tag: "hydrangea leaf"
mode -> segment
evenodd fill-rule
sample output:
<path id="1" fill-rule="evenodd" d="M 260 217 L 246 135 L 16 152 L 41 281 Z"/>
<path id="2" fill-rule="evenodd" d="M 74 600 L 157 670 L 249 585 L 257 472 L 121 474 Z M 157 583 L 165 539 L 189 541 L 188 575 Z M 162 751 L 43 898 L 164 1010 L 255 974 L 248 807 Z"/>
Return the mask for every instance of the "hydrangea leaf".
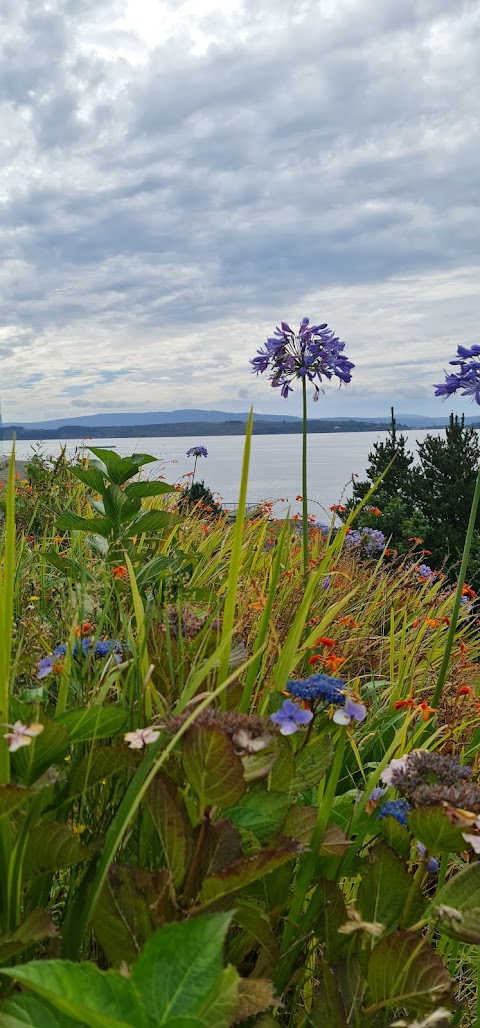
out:
<path id="1" fill-rule="evenodd" d="M 0 963 L 6 962 L 12 957 L 22 952 L 35 942 L 54 937 L 57 932 L 49 914 L 43 910 L 38 908 L 31 911 L 22 924 L 13 930 L 0 936 Z"/>
<path id="2" fill-rule="evenodd" d="M 188 733 L 183 746 L 182 758 L 185 773 L 188 781 L 197 795 L 202 810 L 211 806 L 227 807 L 237 802 L 246 790 L 241 759 L 235 752 L 232 741 L 217 726 L 201 727 L 194 726 Z"/>
<path id="3" fill-rule="evenodd" d="M 42 960 L 11 968 L 2 968 L 1 973 L 15 979 L 54 1006 L 61 1014 L 71 1018 L 80 1018 L 80 1023 L 92 1028 L 147 1028 L 148 1022 L 144 1015 L 137 995 L 131 981 L 115 971 L 101 971 L 90 963 L 75 964 L 61 960 Z"/>
<path id="4" fill-rule="evenodd" d="M 427 908 L 427 917 L 431 923 L 437 923 L 443 932 L 449 937 L 476 945 L 480 945 L 480 862 L 474 862 L 457 874 L 451 877 L 438 892 L 433 903 Z"/>
<path id="5" fill-rule="evenodd" d="M 56 723 L 66 728 L 71 742 L 84 742 L 99 739 L 109 738 L 121 732 L 125 725 L 127 717 L 126 711 L 118 705 L 112 704 L 104 707 L 96 706 L 79 709 L 71 709 L 56 718 Z"/>
<path id="6" fill-rule="evenodd" d="M 68 733 L 64 727 L 49 720 L 43 720 L 44 728 L 41 734 L 35 737 L 30 745 L 22 748 L 11 755 L 12 763 L 18 778 L 27 786 L 31 785 L 48 769 L 61 763 L 68 750 L 69 742 Z"/>
<path id="7" fill-rule="evenodd" d="M 266 845 L 281 829 L 291 804 L 291 798 L 284 793 L 280 792 L 267 791 L 261 787 L 252 788 L 243 796 L 235 807 L 228 809 L 225 813 L 238 828 L 244 828 L 252 832 L 262 845 Z"/>
<path id="8" fill-rule="evenodd" d="M 35 794 L 34 790 L 11 784 L 0 786 L 0 819 L 25 804 L 31 796 Z"/>
<path id="9" fill-rule="evenodd" d="M 290 793 L 296 793 L 303 792 L 310 787 L 318 785 L 330 766 L 333 756 L 333 745 L 330 737 L 323 735 L 312 739 L 308 744 L 300 749 L 295 758 L 295 772 L 290 783 Z"/>
<path id="10" fill-rule="evenodd" d="M 87 859 L 93 851 L 83 844 L 79 836 L 69 829 L 66 825 L 49 821 L 43 821 L 30 831 L 25 852 L 25 874 L 27 878 L 34 878 L 48 871 L 54 871 L 73 866 Z"/>
<path id="11" fill-rule="evenodd" d="M 411 889 L 411 879 L 401 858 L 386 844 L 382 843 L 371 850 L 369 864 L 360 884 L 357 897 L 357 907 L 363 921 L 383 925 L 386 932 L 398 926 Z M 414 916 L 418 911 L 418 907 L 415 903 Z"/>
<path id="12" fill-rule="evenodd" d="M 171 873 L 174 886 L 180 886 L 185 876 L 192 850 L 192 832 L 182 796 L 174 782 L 166 775 L 158 774 L 152 782 L 146 795 L 145 800 L 158 834 L 166 863 Z"/>
<path id="13" fill-rule="evenodd" d="M 408 816 L 408 824 L 416 839 L 423 843 L 430 855 L 452 852 L 462 852 L 466 847 L 462 832 L 468 829 L 453 825 L 442 808 L 436 807 L 415 808 Z"/>
<path id="14" fill-rule="evenodd" d="M 110 746 L 95 749 L 84 757 L 72 770 L 68 784 L 68 796 L 71 800 L 76 796 L 94 787 L 104 780 L 125 770 L 134 770 L 138 760 L 136 753 L 124 746 Z"/>
<path id="15" fill-rule="evenodd" d="M 203 883 L 199 897 L 200 902 L 205 905 L 216 902 L 226 896 L 237 892 L 280 867 L 298 854 L 299 848 L 297 844 L 292 841 L 272 850 L 266 850 L 240 860 L 236 862 L 228 868 L 206 878 Z"/>
<path id="16" fill-rule="evenodd" d="M 450 1002 L 452 998 L 452 983 L 448 972 L 441 959 L 423 937 L 407 932 L 396 932 L 381 940 L 373 947 L 369 962 L 367 976 L 372 1007 L 367 1011 L 373 1013 L 372 1006 L 376 1009 L 402 1007 L 416 1011 L 428 1011 L 436 1006 Z"/>
<path id="17" fill-rule="evenodd" d="M 145 944 L 158 926 L 154 916 L 154 908 L 158 911 L 160 898 L 170 889 L 170 876 L 166 868 L 151 872 L 145 869 L 112 865 L 95 907 L 92 919 L 92 925 L 99 943 L 109 962 L 118 968 L 123 961 L 130 966 L 137 960 Z M 173 918 L 173 908 L 170 912 Z"/>

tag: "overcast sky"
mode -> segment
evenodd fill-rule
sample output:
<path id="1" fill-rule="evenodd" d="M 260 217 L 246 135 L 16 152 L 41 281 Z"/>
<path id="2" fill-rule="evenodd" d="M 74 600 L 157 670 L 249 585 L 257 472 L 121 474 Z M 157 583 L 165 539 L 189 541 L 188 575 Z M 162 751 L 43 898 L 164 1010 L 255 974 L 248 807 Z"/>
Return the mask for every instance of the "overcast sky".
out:
<path id="1" fill-rule="evenodd" d="M 478 412 L 468 404 L 445 405 L 434 399 L 431 383 L 440 381 L 458 342 L 479 342 L 480 250 L 479 178 L 480 4 L 452 0 L 1 0 L 0 13 L 0 391 L 4 420 L 77 416 L 86 411 L 151 410 L 198 407 L 299 414 L 298 396 L 284 402 L 265 377 L 254 378 L 247 362 L 280 319 L 327 321 L 346 342 L 346 354 L 357 364 L 352 384 L 339 390 L 329 385 L 312 416 L 388 414 L 393 402 L 398 412 L 445 416 L 451 409 Z"/>

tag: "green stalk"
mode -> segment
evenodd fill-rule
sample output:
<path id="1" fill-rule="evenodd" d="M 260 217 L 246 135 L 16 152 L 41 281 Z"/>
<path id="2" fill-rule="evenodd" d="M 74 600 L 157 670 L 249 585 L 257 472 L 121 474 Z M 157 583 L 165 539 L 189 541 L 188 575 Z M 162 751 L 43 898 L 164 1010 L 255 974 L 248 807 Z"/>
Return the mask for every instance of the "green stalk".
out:
<path id="1" fill-rule="evenodd" d="M 0 566 L 0 723 L 6 726 L 9 722 L 9 699 L 11 664 L 15 574 L 15 442 L 13 441 L 9 467 L 6 494 L 5 529 L 3 552 L 3 561 Z M 10 896 L 8 886 L 8 873 L 12 842 L 9 817 L 4 817 L 0 823 L 0 887 L 2 927 L 7 928 L 10 922 Z M 2 738 L 0 742 L 0 786 L 8 785 L 10 781 L 10 755 L 6 740 Z"/>
<path id="2" fill-rule="evenodd" d="M 308 544 L 308 512 L 307 489 L 307 402 L 306 379 L 304 376 L 302 379 L 302 487 L 302 553 L 304 578 L 306 578 L 308 573 L 309 547 Z"/>
<path id="3" fill-rule="evenodd" d="M 432 702 L 432 707 L 437 707 L 444 687 L 448 671 L 450 657 L 455 635 L 461 603 L 462 595 L 466 577 L 471 546 L 475 528 L 476 520 L 480 499 L 480 470 L 479 468 L 471 509 L 458 580 L 451 620 L 447 636 L 444 653 Z"/>

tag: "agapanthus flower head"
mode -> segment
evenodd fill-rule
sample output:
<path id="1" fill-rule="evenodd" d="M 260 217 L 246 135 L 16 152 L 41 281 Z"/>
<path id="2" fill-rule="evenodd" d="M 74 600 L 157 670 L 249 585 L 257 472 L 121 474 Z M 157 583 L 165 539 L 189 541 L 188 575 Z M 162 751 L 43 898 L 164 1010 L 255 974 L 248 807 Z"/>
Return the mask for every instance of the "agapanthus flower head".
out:
<path id="1" fill-rule="evenodd" d="M 400 825 L 407 826 L 407 815 L 411 809 L 411 805 L 404 799 L 397 799 L 395 800 L 387 800 L 378 808 L 378 818 L 381 820 L 389 816 L 393 817 Z"/>
<path id="2" fill-rule="evenodd" d="M 451 366 L 459 367 L 457 372 L 445 373 L 445 381 L 434 386 L 436 396 L 448 397 L 458 392 L 463 396 L 467 396 L 480 405 L 480 344 L 475 344 L 470 347 L 459 345 L 457 349 L 457 358 L 449 362 Z"/>
<path id="3" fill-rule="evenodd" d="M 280 733 L 283 735 L 290 735 L 297 731 L 298 727 L 308 724 L 313 719 L 313 713 L 309 710 L 303 709 L 297 704 L 287 699 L 277 711 L 270 716 L 270 720 L 275 724 L 279 726 Z"/>
<path id="4" fill-rule="evenodd" d="M 292 381 L 310 381 L 314 386 L 314 400 L 318 399 L 321 387 L 324 379 L 330 380 L 335 375 L 342 383 L 349 383 L 354 365 L 343 352 L 345 345 L 325 323 L 311 326 L 308 318 L 303 318 L 298 331 L 294 331 L 285 321 L 276 328 L 272 337 L 267 338 L 264 348 L 257 351 L 257 356 L 250 361 L 256 374 L 269 370 L 272 387 L 280 387 L 281 395 L 286 399 L 292 390 Z"/>
<path id="5" fill-rule="evenodd" d="M 320 700 L 326 703 L 334 703 L 340 706 L 345 705 L 345 696 L 342 690 L 346 687 L 343 679 L 339 678 L 330 677 L 324 674 L 315 674 L 304 680 L 288 680 L 286 687 L 286 691 L 293 697 L 304 700 L 308 702 L 312 702 Z"/>
<path id="6" fill-rule="evenodd" d="M 385 535 L 379 530 L 365 527 L 360 529 L 356 529 L 347 534 L 344 545 L 346 549 L 358 548 L 364 550 L 368 553 L 372 553 L 384 549 L 387 541 Z"/>
<path id="7" fill-rule="evenodd" d="M 201 445 L 197 445 L 189 449 L 186 453 L 187 456 L 190 457 L 192 456 L 196 458 L 203 456 L 204 457 L 208 457 L 208 452 L 205 446 Z"/>

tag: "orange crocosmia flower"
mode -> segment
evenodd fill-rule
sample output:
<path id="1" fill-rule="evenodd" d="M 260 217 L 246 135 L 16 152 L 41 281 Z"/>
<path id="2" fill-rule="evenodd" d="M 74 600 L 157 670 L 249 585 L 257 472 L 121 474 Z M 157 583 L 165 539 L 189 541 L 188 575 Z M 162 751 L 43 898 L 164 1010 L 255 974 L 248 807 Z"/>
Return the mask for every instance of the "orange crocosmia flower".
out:
<path id="1" fill-rule="evenodd" d="M 336 672 L 341 665 L 345 662 L 346 658 L 338 656 L 333 653 L 331 653 L 326 656 L 324 662 L 326 668 L 332 672 Z"/>
<path id="2" fill-rule="evenodd" d="M 457 696 L 462 696 L 469 695 L 473 697 L 475 697 L 475 695 L 473 691 L 470 687 L 466 686 L 461 686 L 457 691 Z"/>
<path id="3" fill-rule="evenodd" d="M 323 663 L 324 659 L 324 656 L 317 654 L 309 658 L 308 663 L 311 667 L 317 663 Z"/>
<path id="4" fill-rule="evenodd" d="M 469 597 L 474 598 L 476 595 L 475 591 L 470 587 L 466 585 L 465 584 L 462 590 L 462 595 L 469 596 Z"/>
<path id="5" fill-rule="evenodd" d="M 93 631 L 94 627 L 92 623 L 86 620 L 81 627 L 78 625 L 75 631 L 78 638 L 81 635 L 87 635 L 89 632 Z"/>
<path id="6" fill-rule="evenodd" d="M 330 506 L 329 510 L 335 513 L 342 513 L 346 511 L 346 506 L 341 504 L 337 504 Z"/>
<path id="7" fill-rule="evenodd" d="M 413 622 L 412 625 L 413 628 L 419 627 L 418 626 L 420 622 L 420 618 L 417 617 Z"/>
<path id="8" fill-rule="evenodd" d="M 428 556 L 432 555 L 432 551 L 425 549 L 423 551 L 423 555 Z"/>
<path id="9" fill-rule="evenodd" d="M 262 610 L 265 608 L 266 604 L 267 601 L 265 597 L 262 597 L 257 600 L 250 603 L 250 607 L 254 609 Z"/>
<path id="10" fill-rule="evenodd" d="M 336 640 L 322 636 L 315 640 L 313 645 L 316 646 L 322 645 L 332 649 L 336 644 Z"/>
<path id="11" fill-rule="evenodd" d="M 409 536 L 408 541 L 414 542 L 416 544 L 420 545 L 423 543 L 423 539 L 419 537 L 410 537 Z"/>
<path id="12" fill-rule="evenodd" d="M 351 615 L 337 617 L 337 621 L 341 624 L 354 628 L 358 627 L 358 623 L 355 620 Z"/>
<path id="13" fill-rule="evenodd" d="M 415 709 L 422 715 L 422 719 L 424 722 L 428 721 L 430 714 L 437 712 L 437 708 L 431 708 L 425 700 L 421 702 L 423 703 L 418 704 Z"/>
<path id="14" fill-rule="evenodd" d="M 301 495 L 297 495 L 295 498 L 297 502 L 302 502 L 303 498 Z"/>
<path id="15" fill-rule="evenodd" d="M 128 576 L 127 568 L 123 565 L 120 565 L 112 569 L 112 574 L 116 580 L 121 579 L 126 580 Z"/>
<path id="16" fill-rule="evenodd" d="M 441 623 L 442 623 L 440 619 L 436 618 L 425 618 L 425 623 L 430 627 L 434 628 L 439 627 Z"/>
<path id="17" fill-rule="evenodd" d="M 412 709 L 416 709 L 416 701 L 411 695 L 408 699 L 396 701 L 393 705 L 396 710 L 404 708 Z"/>

